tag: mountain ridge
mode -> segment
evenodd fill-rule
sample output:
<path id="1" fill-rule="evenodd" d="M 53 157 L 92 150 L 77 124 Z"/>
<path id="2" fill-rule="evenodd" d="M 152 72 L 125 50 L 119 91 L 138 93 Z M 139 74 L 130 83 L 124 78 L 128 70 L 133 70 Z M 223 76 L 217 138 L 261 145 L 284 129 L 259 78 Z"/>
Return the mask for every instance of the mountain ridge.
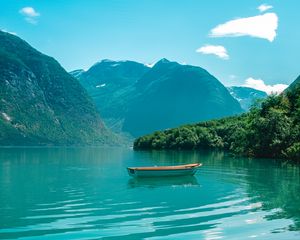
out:
<path id="1" fill-rule="evenodd" d="M 55 59 L 44 54 L 31 47 L 26 41 L 14 35 L 0 31 L 0 90 L 1 94 L 0 109 L 0 126 L 1 130 L 0 137 L 0 145 L 61 145 L 84 144 L 110 144 L 115 137 L 110 132 L 103 124 L 95 107 L 85 89 L 80 85 L 78 81 L 66 72 Z"/>
<path id="2" fill-rule="evenodd" d="M 263 99 L 267 97 L 267 93 L 256 89 L 242 86 L 230 86 L 232 87 L 227 87 L 227 88 L 232 96 L 239 101 L 240 104 L 243 110 L 248 111 L 251 107 L 254 104 L 259 100 Z"/>
<path id="3" fill-rule="evenodd" d="M 134 136 L 142 134 L 146 131 L 158 130 L 165 126 L 171 127 L 177 124 L 186 123 L 191 120 L 194 121 L 231 115 L 242 111 L 237 101 L 230 95 L 228 91 L 222 83 L 204 69 L 196 66 L 186 65 L 182 65 L 176 62 L 165 59 L 160 59 L 154 66 L 150 68 L 141 63 L 130 61 L 123 61 L 103 60 L 95 64 L 87 71 L 79 77 L 79 81 L 87 90 L 96 103 L 101 114 L 108 124 L 112 123 L 118 126 L 118 130 L 128 132 Z M 133 65 L 133 69 L 139 69 L 134 75 L 129 71 L 125 71 L 127 78 L 120 69 L 128 62 Z M 113 91 L 109 89 L 109 85 L 114 81 L 119 83 L 113 86 Z M 216 115 L 206 108 L 207 103 L 211 109 L 216 109 Z M 94 71 L 97 67 L 101 67 L 98 72 Z M 110 71 L 109 73 L 105 67 L 109 66 Z M 162 118 L 164 125 L 159 123 Z M 188 106 L 193 105 L 194 109 Z M 196 103 L 200 104 L 200 109 Z"/>

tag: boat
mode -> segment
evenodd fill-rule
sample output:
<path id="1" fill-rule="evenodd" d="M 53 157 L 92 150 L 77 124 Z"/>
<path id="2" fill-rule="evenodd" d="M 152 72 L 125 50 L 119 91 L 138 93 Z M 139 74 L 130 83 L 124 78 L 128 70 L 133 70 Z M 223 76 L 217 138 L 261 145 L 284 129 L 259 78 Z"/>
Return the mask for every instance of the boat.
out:
<path id="1" fill-rule="evenodd" d="M 133 177 L 162 177 L 177 176 L 181 176 L 194 175 L 198 169 L 203 164 L 199 163 L 194 163 L 192 164 L 181 165 L 169 166 L 164 166 L 144 167 L 129 167 L 127 168 L 128 172 L 129 175 Z"/>

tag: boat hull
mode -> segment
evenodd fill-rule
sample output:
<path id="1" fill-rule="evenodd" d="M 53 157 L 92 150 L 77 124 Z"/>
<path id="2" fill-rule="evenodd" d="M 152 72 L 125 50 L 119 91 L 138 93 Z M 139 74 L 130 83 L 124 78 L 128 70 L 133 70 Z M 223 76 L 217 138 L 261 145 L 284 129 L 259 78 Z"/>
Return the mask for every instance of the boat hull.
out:
<path id="1" fill-rule="evenodd" d="M 193 168 L 177 169 L 168 169 L 164 170 L 160 169 L 161 170 L 150 169 L 146 169 L 148 170 L 143 169 L 127 168 L 128 172 L 129 175 L 133 177 L 163 177 L 182 176 L 191 176 L 195 174 L 198 168 L 199 167 L 191 167 Z"/>

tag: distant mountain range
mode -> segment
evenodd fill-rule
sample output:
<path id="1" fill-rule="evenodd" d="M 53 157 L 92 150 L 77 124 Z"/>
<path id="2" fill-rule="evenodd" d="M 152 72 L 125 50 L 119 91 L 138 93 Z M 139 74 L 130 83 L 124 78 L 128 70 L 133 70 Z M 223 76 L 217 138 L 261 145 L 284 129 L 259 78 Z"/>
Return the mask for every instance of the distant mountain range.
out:
<path id="1" fill-rule="evenodd" d="M 257 100 L 266 98 L 267 97 L 267 93 L 262 91 L 247 87 L 240 87 L 235 86 L 231 87 L 228 87 L 228 89 L 231 95 L 237 100 L 238 100 L 243 110 L 248 111 L 249 109 Z"/>
<path id="2" fill-rule="evenodd" d="M 0 145 L 60 145 L 83 144 L 109 144 L 115 142 L 115 137 L 104 125 L 92 101 L 85 90 L 76 79 L 66 72 L 59 64 L 56 60 L 41 53 L 33 48 L 19 37 L 0 31 L 0 141 Z"/>
<path id="3" fill-rule="evenodd" d="M 114 130 L 127 132 L 134 136 L 139 136 L 154 131 L 177 126 L 183 124 L 238 114 L 242 112 L 240 105 L 236 99 L 232 97 L 227 89 L 213 76 L 203 69 L 199 67 L 181 64 L 162 59 L 151 68 L 143 64 L 131 61 L 118 61 L 104 60 L 94 65 L 87 71 L 77 70 L 70 73 L 79 79 L 81 84 L 85 87 L 89 94 L 94 100 L 105 122 Z"/>
<path id="4" fill-rule="evenodd" d="M 152 67 L 133 61 L 119 61 L 103 60 L 95 64 L 87 72 L 81 69 L 73 71 L 69 74 L 62 68 L 56 60 L 39 52 L 17 36 L 0 31 L 0 131 L 0 145 L 60 145 L 83 144 L 114 144 L 120 141 L 119 137 L 112 133 L 108 128 L 115 132 L 137 137 L 158 130 L 175 127 L 184 124 L 234 115 L 243 112 L 240 102 L 244 109 L 248 108 L 252 100 L 265 94 L 252 89 L 234 88 L 227 89 L 216 78 L 200 67 L 184 65 L 163 58 Z M 103 119 L 108 127 L 107 129 L 101 119 Z"/>

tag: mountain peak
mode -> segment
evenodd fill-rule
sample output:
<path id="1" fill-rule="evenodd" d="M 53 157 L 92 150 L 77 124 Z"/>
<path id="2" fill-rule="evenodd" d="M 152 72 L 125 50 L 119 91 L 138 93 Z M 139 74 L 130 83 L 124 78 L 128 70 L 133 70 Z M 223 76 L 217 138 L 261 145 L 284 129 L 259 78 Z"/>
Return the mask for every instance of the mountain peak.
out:
<path id="1" fill-rule="evenodd" d="M 168 60 L 169 59 L 163 58 L 162 59 L 155 63 L 156 64 L 152 67 L 163 66 L 169 66 L 167 67 L 175 65 L 179 65 L 177 62 Z"/>
<path id="2" fill-rule="evenodd" d="M 168 59 L 164 58 L 162 58 L 162 59 L 157 62 L 160 63 L 170 63 L 170 61 Z"/>

